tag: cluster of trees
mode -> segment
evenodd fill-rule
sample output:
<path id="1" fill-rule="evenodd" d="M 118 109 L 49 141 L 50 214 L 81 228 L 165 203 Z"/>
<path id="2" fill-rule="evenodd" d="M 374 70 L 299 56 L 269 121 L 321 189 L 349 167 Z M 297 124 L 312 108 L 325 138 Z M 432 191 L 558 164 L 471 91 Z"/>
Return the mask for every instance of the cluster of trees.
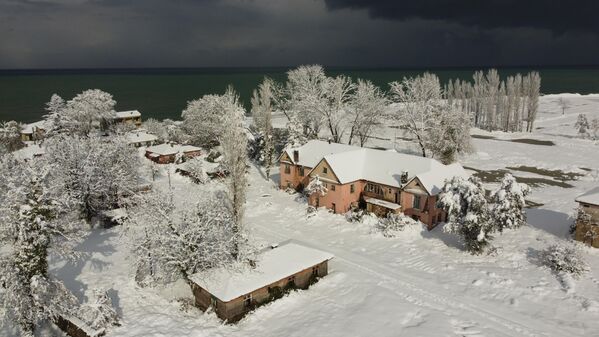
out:
<path id="1" fill-rule="evenodd" d="M 111 122 L 115 103 L 110 94 L 97 90 L 87 90 L 66 102 L 54 94 L 48 104 L 46 117 L 48 128 L 43 140 L 47 155 L 28 161 L 20 161 L 10 154 L 3 155 L 0 159 L 0 240 L 7 249 L 0 259 L 0 300 L 3 318 L 19 327 L 23 336 L 33 336 L 38 325 L 45 320 L 55 320 L 59 318 L 77 317 L 92 326 L 116 324 L 113 310 L 108 302 L 103 300 L 92 305 L 81 305 L 61 281 L 49 273 L 48 259 L 51 254 L 74 259 L 77 255 L 75 248 L 91 227 L 91 220 L 101 212 L 122 205 L 127 197 L 134 194 L 138 181 L 138 157 L 135 152 L 122 138 L 115 134 L 110 137 L 101 136 L 111 131 Z"/>
<path id="2" fill-rule="evenodd" d="M 446 182 L 438 202 L 438 207 L 447 212 L 447 223 L 444 227 L 444 231 L 457 235 L 464 244 L 467 250 L 474 254 L 481 254 L 490 244 L 494 233 L 510 229 L 516 229 L 526 224 L 526 216 L 524 212 L 525 202 L 525 197 L 530 193 L 530 189 L 526 184 L 518 183 L 514 177 L 509 173 L 504 176 L 499 187 L 491 193 L 488 199 L 480 179 L 473 177 L 466 179 L 459 177 L 455 177 Z"/>
<path id="3" fill-rule="evenodd" d="M 578 133 L 581 137 L 586 138 L 599 139 L 599 118 L 594 118 L 593 120 L 589 121 L 586 114 L 579 114 L 576 121 L 574 126 Z"/>
<path id="4" fill-rule="evenodd" d="M 446 98 L 449 104 L 468 113 L 472 118 L 474 126 L 491 131 L 496 130 L 502 130 L 508 132 L 523 131 L 532 132 L 538 109 L 541 80 L 539 72 L 532 72 L 523 76 L 519 74 L 508 77 L 502 81 L 496 69 L 491 69 L 486 74 L 478 70 L 473 76 L 473 82 L 463 81 L 457 79 L 448 83 L 444 90 Z"/>

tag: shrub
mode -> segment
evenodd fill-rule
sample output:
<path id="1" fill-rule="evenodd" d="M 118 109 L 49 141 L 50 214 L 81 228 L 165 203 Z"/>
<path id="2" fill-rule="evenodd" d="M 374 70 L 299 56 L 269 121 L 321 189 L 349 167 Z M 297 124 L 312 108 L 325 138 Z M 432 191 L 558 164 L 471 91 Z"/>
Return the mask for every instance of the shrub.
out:
<path id="1" fill-rule="evenodd" d="M 375 230 L 382 233 L 386 237 L 394 237 L 398 232 L 403 231 L 406 227 L 419 224 L 418 222 L 402 214 L 388 213 L 385 218 L 380 218 L 375 225 Z"/>
<path id="2" fill-rule="evenodd" d="M 352 208 L 352 209 L 345 213 L 345 217 L 348 222 L 361 222 L 365 214 L 365 211 L 361 209 L 357 208 Z"/>
<path id="3" fill-rule="evenodd" d="M 547 266 L 557 273 L 568 273 L 578 277 L 588 270 L 588 265 L 584 260 L 579 249 L 572 244 L 556 244 L 549 247 L 541 253 L 541 261 Z"/>

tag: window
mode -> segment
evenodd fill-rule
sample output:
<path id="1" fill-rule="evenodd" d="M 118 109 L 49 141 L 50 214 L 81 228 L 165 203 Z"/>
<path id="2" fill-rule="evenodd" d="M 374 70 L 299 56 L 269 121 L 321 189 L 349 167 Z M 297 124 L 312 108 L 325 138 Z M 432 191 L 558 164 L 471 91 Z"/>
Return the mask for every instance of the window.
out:
<path id="1" fill-rule="evenodd" d="M 284 169 L 285 174 L 290 174 L 290 166 L 289 164 L 285 164 L 285 171 Z"/>
<path id="2" fill-rule="evenodd" d="M 335 191 L 335 186 L 337 185 L 331 184 L 331 191 Z"/>
<path id="3" fill-rule="evenodd" d="M 304 167 L 300 167 L 299 170 L 299 176 L 304 176 Z"/>
<path id="4" fill-rule="evenodd" d="M 392 193 L 392 189 L 390 187 L 388 190 L 388 193 Z"/>
<path id="5" fill-rule="evenodd" d="M 328 172 L 327 167 L 323 167 L 322 173 L 323 172 L 325 174 L 329 173 Z"/>
<path id="6" fill-rule="evenodd" d="M 365 190 L 368 192 L 375 193 L 373 194 L 383 195 L 384 193 L 382 188 L 378 185 L 368 183 Z"/>
<path id="7" fill-rule="evenodd" d="M 415 195 L 414 198 L 413 203 L 413 207 L 417 209 L 420 209 L 420 205 L 421 197 Z"/>
<path id="8" fill-rule="evenodd" d="M 314 276 L 318 276 L 318 266 L 314 267 L 312 269 L 312 275 Z"/>
<path id="9" fill-rule="evenodd" d="M 252 303 L 252 296 L 250 293 L 249 295 L 245 295 L 244 298 L 244 307 L 249 308 L 247 307 L 251 307 Z"/>
<path id="10" fill-rule="evenodd" d="M 350 193 L 354 193 L 355 191 L 355 189 L 354 184 L 351 184 L 350 187 Z"/>

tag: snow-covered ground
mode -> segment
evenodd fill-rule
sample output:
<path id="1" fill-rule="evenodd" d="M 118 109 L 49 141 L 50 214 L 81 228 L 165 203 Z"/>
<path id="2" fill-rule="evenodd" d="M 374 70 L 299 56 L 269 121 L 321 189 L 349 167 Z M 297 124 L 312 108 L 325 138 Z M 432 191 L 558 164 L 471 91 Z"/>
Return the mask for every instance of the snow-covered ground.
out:
<path id="1" fill-rule="evenodd" d="M 258 168 L 252 166 L 245 222 L 258 245 L 294 239 L 336 255 L 329 265 L 330 273 L 307 291 L 299 291 L 259 308 L 235 325 L 225 325 L 213 314 L 182 306 L 175 298 L 190 297 L 185 285 L 161 289 L 138 288 L 133 281 L 128 249 L 120 227 L 107 230 L 95 230 L 81 245 L 84 257 L 73 264 L 54 260 L 52 271 L 83 301 L 95 286 L 108 289 L 122 319 L 122 326 L 110 330 L 113 336 L 380 336 L 597 336 L 599 325 L 599 249 L 583 248 L 583 254 L 592 269 L 569 289 L 564 289 L 553 273 L 537 261 L 539 251 L 556 241 L 566 240 L 577 195 L 599 184 L 599 144 L 575 137 L 574 123 L 579 112 L 587 113 L 589 119 L 599 117 L 599 95 L 587 96 L 567 95 L 571 105 L 563 116 L 557 102 L 559 95 L 542 96 L 535 133 L 511 134 L 473 130 L 473 134 L 495 137 L 491 139 L 473 138 L 476 152 L 462 159 L 463 165 L 479 170 L 495 170 L 521 166 L 577 173 L 576 180 L 566 181 L 571 187 L 535 185 L 530 200 L 544 205 L 528 210 L 529 226 L 497 236 L 493 243 L 497 250 L 494 255 L 472 256 L 465 252 L 452 236 L 444 233 L 440 227 L 430 231 L 412 228 L 400 233 L 397 238 L 386 238 L 373 232 L 368 225 L 347 222 L 343 216 L 320 211 L 316 216 L 307 219 L 305 200 L 276 189 L 275 181 L 267 181 Z M 191 188 L 219 188 L 215 182 L 203 187 L 193 184 L 187 178 L 172 174 L 170 180 L 178 198 L 185 198 Z M 530 172 L 509 169 L 517 176 L 556 180 L 540 171 Z M 369 145 L 404 148 L 410 144 L 381 139 Z M 530 139 L 551 141 L 556 145 L 533 145 L 509 140 Z M 153 188 L 168 188 L 164 171 Z M 381 138 L 390 138 L 396 134 L 393 128 Z"/>

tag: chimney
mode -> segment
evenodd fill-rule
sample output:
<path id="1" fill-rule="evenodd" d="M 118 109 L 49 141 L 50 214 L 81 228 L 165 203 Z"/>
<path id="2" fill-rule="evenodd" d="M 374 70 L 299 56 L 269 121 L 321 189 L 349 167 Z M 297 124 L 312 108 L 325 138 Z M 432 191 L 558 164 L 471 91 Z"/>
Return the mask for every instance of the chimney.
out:
<path id="1" fill-rule="evenodd" d="M 296 164 L 299 160 L 299 151 L 297 150 L 293 150 L 293 160 Z"/>
<path id="2" fill-rule="evenodd" d="M 406 184 L 408 181 L 408 172 L 406 171 L 402 171 L 401 174 L 401 182 L 402 184 Z"/>

